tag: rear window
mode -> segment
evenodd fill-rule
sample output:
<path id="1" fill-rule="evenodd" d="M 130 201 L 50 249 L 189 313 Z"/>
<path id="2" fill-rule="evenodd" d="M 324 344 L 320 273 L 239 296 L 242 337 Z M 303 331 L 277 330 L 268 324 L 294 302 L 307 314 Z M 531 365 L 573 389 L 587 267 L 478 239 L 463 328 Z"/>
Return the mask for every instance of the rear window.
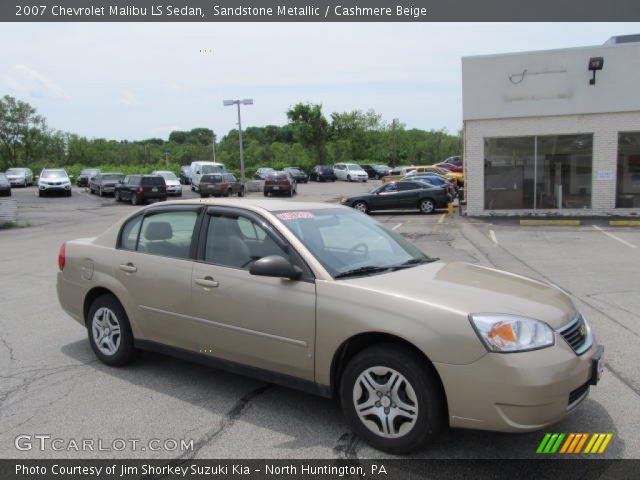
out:
<path id="1" fill-rule="evenodd" d="M 102 178 L 103 181 L 118 181 L 123 179 L 124 177 L 124 175 L 118 174 L 106 174 L 108 175 L 103 175 Z"/>
<path id="2" fill-rule="evenodd" d="M 141 181 L 141 185 L 164 185 L 165 183 L 163 178 L 159 176 L 153 176 L 148 177 L 143 177 Z"/>
<path id="3" fill-rule="evenodd" d="M 273 173 L 268 175 L 268 178 L 273 179 L 281 179 L 288 178 L 288 175 L 285 173 Z"/>
<path id="4" fill-rule="evenodd" d="M 203 175 L 201 178 L 201 183 L 220 183 L 222 179 L 222 175 Z"/>

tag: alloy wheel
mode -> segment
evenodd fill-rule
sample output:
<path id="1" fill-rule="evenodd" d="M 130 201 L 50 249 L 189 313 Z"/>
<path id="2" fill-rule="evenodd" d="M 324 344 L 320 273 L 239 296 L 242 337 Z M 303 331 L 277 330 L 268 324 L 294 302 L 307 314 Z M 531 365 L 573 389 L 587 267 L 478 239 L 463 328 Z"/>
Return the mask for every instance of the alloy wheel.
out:
<path id="1" fill-rule="evenodd" d="M 414 426 L 418 417 L 418 406 L 417 397 L 414 389 L 407 379 L 400 373 L 392 368 L 384 366 L 374 366 L 363 371 L 358 377 L 354 385 L 352 398 L 356 412 L 363 425 L 375 434 L 385 438 L 397 438 L 408 434 Z"/>
<path id="2" fill-rule="evenodd" d="M 433 201 L 429 200 L 425 200 L 421 202 L 420 206 L 420 210 L 424 213 L 431 213 L 434 211 L 435 207 Z"/>
<path id="3" fill-rule="evenodd" d="M 121 329 L 119 321 L 113 311 L 105 307 L 101 307 L 95 312 L 92 323 L 92 333 L 95 344 L 100 351 L 105 355 L 111 356 L 117 353 L 120 345 L 121 333 Z"/>

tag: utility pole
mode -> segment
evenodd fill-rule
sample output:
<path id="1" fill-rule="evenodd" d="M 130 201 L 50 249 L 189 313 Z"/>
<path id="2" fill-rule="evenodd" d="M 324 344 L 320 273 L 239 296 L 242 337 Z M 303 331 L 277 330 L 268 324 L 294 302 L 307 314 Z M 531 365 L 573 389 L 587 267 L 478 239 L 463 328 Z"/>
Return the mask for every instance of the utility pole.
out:
<path id="1" fill-rule="evenodd" d="M 392 167 L 395 168 L 397 163 L 397 125 L 398 119 L 393 118 L 392 123 L 392 134 L 393 144 L 392 163 Z"/>

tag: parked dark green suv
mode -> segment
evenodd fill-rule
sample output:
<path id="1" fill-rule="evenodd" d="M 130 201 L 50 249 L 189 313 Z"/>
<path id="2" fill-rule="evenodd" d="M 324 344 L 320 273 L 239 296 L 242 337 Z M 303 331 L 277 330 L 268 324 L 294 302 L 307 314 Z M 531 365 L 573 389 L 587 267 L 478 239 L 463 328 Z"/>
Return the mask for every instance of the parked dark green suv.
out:
<path id="1" fill-rule="evenodd" d="M 403 210 L 418 209 L 421 213 L 428 214 L 434 213 L 437 208 L 446 208 L 452 197 L 444 188 L 417 181 L 399 181 L 384 184 L 366 193 L 356 195 L 342 199 L 341 203 L 364 213 L 368 213 L 375 210 Z"/>

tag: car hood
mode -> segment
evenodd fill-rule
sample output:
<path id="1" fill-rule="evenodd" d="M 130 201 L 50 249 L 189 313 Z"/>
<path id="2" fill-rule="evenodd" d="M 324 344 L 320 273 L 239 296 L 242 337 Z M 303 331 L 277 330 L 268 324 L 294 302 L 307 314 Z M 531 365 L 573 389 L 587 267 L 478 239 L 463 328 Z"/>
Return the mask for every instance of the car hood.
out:
<path id="1" fill-rule="evenodd" d="M 465 315 L 473 313 L 495 313 L 512 314 L 540 320 L 545 322 L 556 329 L 570 322 L 576 311 L 572 299 L 558 288 L 530 278 L 486 267 L 459 262 L 447 262 L 440 261 L 383 274 L 356 278 L 344 281 L 349 284 L 406 300 L 425 303 L 448 310 L 453 310 Z"/>
<path id="2" fill-rule="evenodd" d="M 9 179 L 18 179 L 25 178 L 26 176 L 26 174 L 13 174 L 5 176 Z"/>

